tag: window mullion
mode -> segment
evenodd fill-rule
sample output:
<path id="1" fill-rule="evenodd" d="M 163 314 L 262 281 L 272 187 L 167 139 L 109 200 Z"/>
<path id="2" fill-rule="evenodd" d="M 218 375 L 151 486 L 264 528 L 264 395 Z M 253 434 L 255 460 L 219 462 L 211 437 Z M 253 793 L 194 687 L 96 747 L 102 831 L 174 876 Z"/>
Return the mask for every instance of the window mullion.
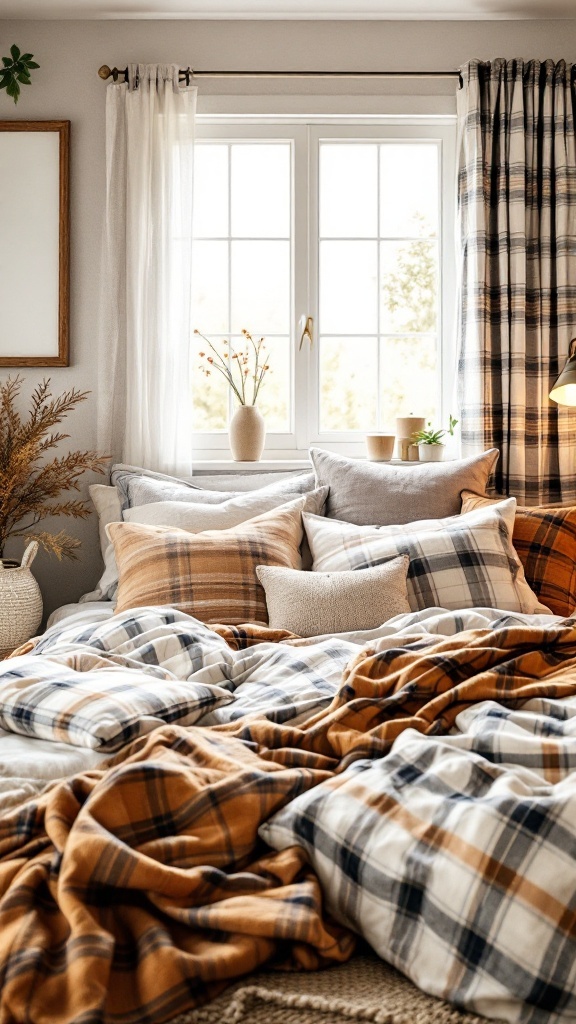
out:
<path id="1" fill-rule="evenodd" d="M 294 214 L 293 220 L 294 240 L 294 293 L 293 297 L 294 307 L 293 345 L 294 367 L 294 421 L 295 443 L 298 450 L 305 451 L 308 447 L 311 427 L 310 408 L 311 386 L 310 378 L 311 360 L 310 346 L 306 341 L 300 349 L 300 320 L 302 316 L 314 315 L 310 307 L 309 250 L 309 178 L 308 155 L 308 127 L 302 126 L 295 131 L 294 142 L 294 169 L 293 192 Z"/>

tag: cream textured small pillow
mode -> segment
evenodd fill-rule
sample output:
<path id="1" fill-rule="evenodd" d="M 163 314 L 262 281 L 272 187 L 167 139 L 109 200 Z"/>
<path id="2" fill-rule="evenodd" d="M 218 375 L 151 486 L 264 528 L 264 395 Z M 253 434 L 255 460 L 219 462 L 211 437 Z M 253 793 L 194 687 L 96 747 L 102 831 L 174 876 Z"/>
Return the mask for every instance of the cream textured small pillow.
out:
<path id="1" fill-rule="evenodd" d="M 109 524 L 107 531 L 114 547 L 119 573 L 119 584 L 116 610 L 120 612 L 135 607 L 164 605 L 174 607 L 206 623 L 241 624 L 245 623 L 268 624 L 265 594 L 256 574 L 256 566 L 262 563 L 301 569 L 300 545 L 303 535 L 301 515 L 307 499 L 303 496 L 293 502 L 259 516 L 229 530 L 216 530 L 193 534 L 179 529 L 122 522 Z"/>
<path id="2" fill-rule="evenodd" d="M 265 590 L 270 627 L 277 629 L 285 629 L 305 638 L 330 633 L 342 633 L 375 628 L 396 615 L 410 612 L 406 579 L 409 562 L 408 556 L 401 556 L 374 567 L 356 571 L 352 570 L 337 572 L 307 572 L 262 565 L 256 566 L 256 572 Z"/>

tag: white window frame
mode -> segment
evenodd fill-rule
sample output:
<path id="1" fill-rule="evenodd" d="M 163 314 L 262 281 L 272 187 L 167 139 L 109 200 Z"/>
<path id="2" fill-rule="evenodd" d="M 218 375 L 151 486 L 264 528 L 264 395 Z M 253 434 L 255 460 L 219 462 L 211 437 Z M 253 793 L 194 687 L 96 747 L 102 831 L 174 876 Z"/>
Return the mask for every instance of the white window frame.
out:
<path id="1" fill-rule="evenodd" d="M 319 147 L 322 141 L 433 141 L 437 143 L 439 157 L 440 263 L 438 339 L 439 419 L 443 425 L 454 408 L 456 361 L 455 331 L 456 313 L 455 209 L 456 205 L 456 119 L 452 116 L 312 116 L 308 115 L 244 116 L 234 114 L 198 116 L 198 141 L 286 141 L 292 143 L 292 249 L 290 334 L 292 341 L 290 388 L 291 425 L 288 432 L 267 435 L 265 461 L 305 460 L 311 443 L 347 455 L 365 455 L 364 432 L 320 432 L 319 427 L 319 349 L 316 336 L 312 348 L 306 343 L 300 348 L 299 320 L 303 316 L 314 316 L 314 324 L 318 326 L 318 256 L 319 252 L 318 183 Z M 195 434 L 196 459 L 222 461 L 230 459 L 227 431 Z M 297 196 L 307 197 L 297 203 Z"/>

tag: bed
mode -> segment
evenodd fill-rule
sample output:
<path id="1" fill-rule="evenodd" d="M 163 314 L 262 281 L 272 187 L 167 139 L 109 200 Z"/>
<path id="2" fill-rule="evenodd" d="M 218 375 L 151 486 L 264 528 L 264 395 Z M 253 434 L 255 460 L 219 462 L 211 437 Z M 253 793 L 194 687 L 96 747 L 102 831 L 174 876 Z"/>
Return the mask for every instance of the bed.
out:
<path id="1" fill-rule="evenodd" d="M 169 544 L 172 568 L 164 585 L 174 586 L 174 543 L 180 559 L 207 558 L 205 532 L 200 543 L 173 527 L 124 519 L 110 528 L 119 575 L 115 601 L 99 599 L 58 610 L 42 638 L 0 665 L 0 952 L 2 1020 L 85 1024 L 212 1020 L 209 1000 L 225 1020 L 328 1019 L 358 1019 L 400 1021 L 408 1000 L 402 976 L 454 1009 L 413 995 L 422 1020 L 473 1020 L 475 1015 L 521 1024 L 555 1024 L 576 1019 L 576 786 L 576 622 L 570 615 L 553 613 L 531 586 L 528 557 L 522 572 L 508 548 L 516 512 L 504 502 L 471 510 L 440 529 L 437 518 L 421 535 L 410 526 L 372 527 L 305 510 L 299 497 L 236 528 L 224 528 L 219 541 L 230 590 L 231 543 L 256 544 L 256 561 L 265 549 L 261 534 L 304 520 L 314 571 L 303 574 L 300 564 L 264 563 L 281 573 L 282 616 L 293 614 L 287 593 L 304 584 L 357 584 L 365 566 L 318 568 L 369 554 L 404 580 L 406 609 L 375 625 L 353 620 L 345 598 L 339 612 L 352 628 L 303 636 L 275 621 L 251 622 L 241 616 L 242 600 L 258 611 L 257 581 L 226 596 L 229 620 L 207 622 L 190 612 L 208 606 L 204 576 L 198 567 L 196 602 L 124 603 L 137 586 L 151 587 L 140 563 L 145 556 L 154 560 L 156 586 L 163 580 L 161 551 Z M 386 962 L 383 990 L 401 992 L 396 1018 L 369 1001 L 342 999 L 343 986 L 367 983 Z M 490 582 L 464 545 L 464 531 L 473 534 L 476 555 L 484 533 Z M 449 600 L 456 588 L 463 605 L 420 607 L 432 585 Z M 491 585 L 515 608 L 473 603 Z M 302 984 L 269 981 L 268 968 L 302 977 Z M 431 577 L 422 571 L 423 550 L 428 563 L 440 558 Z M 309 621 L 321 622 L 321 590 Z M 340 591 L 331 591 L 326 606 L 332 615 Z"/>

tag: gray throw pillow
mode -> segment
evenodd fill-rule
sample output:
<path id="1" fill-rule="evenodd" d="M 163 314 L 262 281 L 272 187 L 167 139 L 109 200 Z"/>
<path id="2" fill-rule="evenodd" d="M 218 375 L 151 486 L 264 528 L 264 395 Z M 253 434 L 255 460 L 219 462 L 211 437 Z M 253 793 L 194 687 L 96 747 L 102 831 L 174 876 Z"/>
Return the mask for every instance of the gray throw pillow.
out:
<path id="1" fill-rule="evenodd" d="M 202 486 L 202 477 L 195 478 L 198 483 L 138 468 L 118 465 L 113 467 L 111 479 L 119 492 L 122 510 L 152 503 L 170 501 L 182 501 L 191 503 L 216 504 L 232 499 L 245 492 L 245 487 L 231 490 L 212 490 Z M 305 474 L 287 475 L 285 479 L 276 480 L 263 487 L 258 488 L 259 492 L 279 497 L 279 502 L 292 500 L 294 496 L 307 493 L 315 487 L 314 473 Z"/>
<path id="2" fill-rule="evenodd" d="M 478 494 L 485 494 L 487 484 L 499 455 L 498 449 L 491 449 L 481 454 L 464 459 L 430 464 L 416 464 L 412 467 L 376 464 L 333 454 L 327 451 L 313 448 L 310 453 L 316 474 L 317 486 L 330 486 L 330 491 L 326 507 L 326 516 L 353 524 L 382 526 L 404 524 L 420 520 L 443 518 L 459 514 L 461 510 L 461 491 L 471 490 Z"/>
<path id="3" fill-rule="evenodd" d="M 408 555 L 393 558 L 381 565 L 364 569 L 332 572 L 305 572 L 282 567 L 256 566 L 256 572 L 265 591 L 270 627 L 280 629 L 286 629 L 302 637 L 308 637 L 373 629 L 397 615 L 410 612 L 407 589 L 407 574 L 409 559 Z"/>

